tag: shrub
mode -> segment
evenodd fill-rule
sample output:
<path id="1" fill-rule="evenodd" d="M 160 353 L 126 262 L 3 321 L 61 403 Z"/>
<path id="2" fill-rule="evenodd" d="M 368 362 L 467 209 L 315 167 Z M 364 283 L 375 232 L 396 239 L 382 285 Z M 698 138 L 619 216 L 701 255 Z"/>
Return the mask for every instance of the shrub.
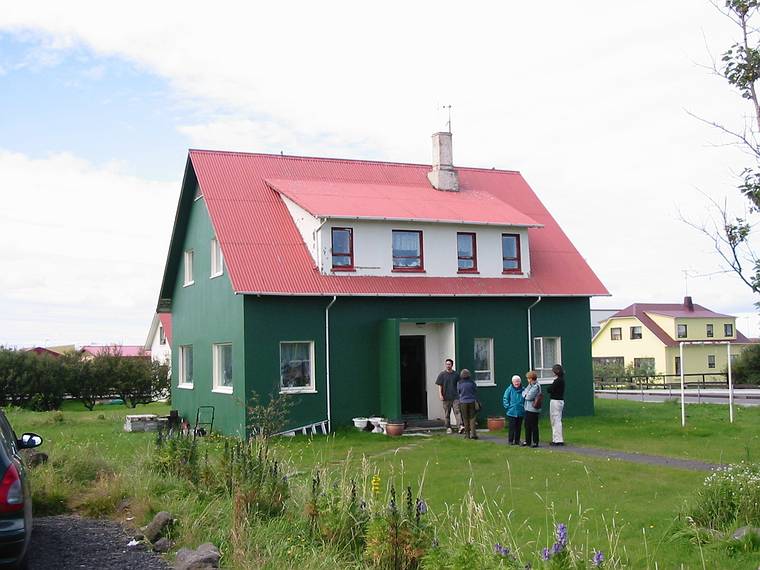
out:
<path id="1" fill-rule="evenodd" d="M 737 383 L 748 384 L 760 384 L 760 344 L 753 344 L 746 348 L 732 364 L 732 371 L 733 381 Z"/>
<path id="2" fill-rule="evenodd" d="M 191 433 L 184 434 L 179 430 L 170 435 L 159 429 L 156 436 L 156 446 L 149 465 L 160 474 L 177 476 L 195 482 L 198 478 L 198 453 L 196 439 Z"/>
<path id="3" fill-rule="evenodd" d="M 97 480 L 99 477 L 111 475 L 115 472 L 114 466 L 109 462 L 98 454 L 88 449 L 80 448 L 75 453 L 71 453 L 63 459 L 56 463 L 56 467 L 60 465 L 62 475 L 70 482 L 79 485 L 91 483 Z"/>
<path id="4" fill-rule="evenodd" d="M 698 491 L 695 498 L 687 509 L 687 515 L 697 527 L 726 531 L 735 526 L 746 525 L 760 526 L 760 464 L 743 463 L 718 467 L 705 479 L 703 487 Z"/>

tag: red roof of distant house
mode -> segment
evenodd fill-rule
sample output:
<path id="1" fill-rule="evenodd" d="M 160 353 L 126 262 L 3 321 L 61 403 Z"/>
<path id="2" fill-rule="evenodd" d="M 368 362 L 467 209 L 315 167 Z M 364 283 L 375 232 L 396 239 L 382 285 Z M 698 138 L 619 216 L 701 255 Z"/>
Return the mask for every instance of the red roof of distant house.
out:
<path id="1" fill-rule="evenodd" d="M 666 346 L 678 346 L 681 341 L 673 338 L 658 325 L 647 313 L 653 313 L 676 318 L 734 318 L 730 315 L 726 315 L 715 312 L 700 305 L 693 304 L 693 310 L 689 310 L 685 304 L 651 303 L 635 303 L 614 314 L 609 318 L 628 317 L 635 317 L 653 333 Z M 737 330 L 734 342 L 742 344 L 753 342 Z M 721 341 L 717 337 L 715 341 Z"/>
<path id="2" fill-rule="evenodd" d="M 105 351 L 117 351 L 121 356 L 128 357 L 150 357 L 150 350 L 145 350 L 143 346 L 131 345 L 86 345 L 81 347 L 80 348 L 80 352 L 85 352 L 93 356 L 97 356 Z"/>
<path id="3" fill-rule="evenodd" d="M 268 185 L 294 202 L 316 217 L 324 217 L 348 219 L 395 220 L 480 224 L 491 224 L 527 227 L 537 227 L 541 225 L 490 193 L 476 188 L 463 188 L 456 192 L 431 192 L 431 185 L 427 180 L 422 184 L 397 185 L 384 183 L 361 183 L 338 181 L 266 179 Z"/>
<path id="4" fill-rule="evenodd" d="M 168 344 L 171 345 L 172 331 L 172 318 L 171 313 L 158 313 L 158 317 L 164 330 L 164 334 Z"/>
<path id="5" fill-rule="evenodd" d="M 32 352 L 38 355 L 46 355 L 56 357 L 60 357 L 61 353 L 54 351 L 44 347 L 35 347 L 30 348 L 22 350 L 25 352 Z"/>
<path id="6" fill-rule="evenodd" d="M 240 293 L 285 295 L 486 296 L 577 296 L 608 295 L 606 289 L 519 173 L 491 169 L 457 168 L 461 190 L 457 196 L 433 189 L 427 179 L 430 165 L 420 165 L 191 150 L 189 159 L 200 186 L 216 235 L 220 243 L 233 290 Z M 436 211 L 459 221 L 472 218 L 484 223 L 497 223 L 497 216 L 506 225 L 540 225 L 544 227 L 528 229 L 531 255 L 531 273 L 529 278 L 467 278 L 455 277 L 322 275 L 318 270 L 280 195 L 266 181 L 313 208 L 334 215 L 352 216 L 388 214 L 392 218 L 411 206 L 403 197 L 404 190 L 419 193 L 426 188 L 425 203 L 410 210 L 430 220 Z M 384 198 L 365 208 L 359 198 L 361 192 L 380 193 Z M 312 193 L 335 192 L 324 207 Z M 452 200 L 459 202 L 464 213 L 456 217 L 451 211 Z M 163 295 L 170 295 L 168 285 L 172 278 L 165 275 Z M 347 205 L 336 195 L 348 191 Z M 399 196 L 401 202 L 395 206 L 388 196 Z"/>

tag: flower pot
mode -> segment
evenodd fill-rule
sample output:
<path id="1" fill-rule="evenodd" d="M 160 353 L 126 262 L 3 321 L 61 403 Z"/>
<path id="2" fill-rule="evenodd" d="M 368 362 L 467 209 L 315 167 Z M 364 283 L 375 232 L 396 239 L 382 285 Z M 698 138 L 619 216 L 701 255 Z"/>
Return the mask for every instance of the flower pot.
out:
<path id="1" fill-rule="evenodd" d="M 405 424 L 402 422 L 389 422 L 386 426 L 386 434 L 389 436 L 401 436 L 404 432 Z"/>
<path id="2" fill-rule="evenodd" d="M 372 433 L 384 433 L 380 423 L 386 421 L 383 417 L 374 416 L 369 418 L 368 417 L 368 421 L 374 426 Z"/>
<path id="3" fill-rule="evenodd" d="M 359 431 L 363 431 L 366 428 L 369 421 L 368 418 L 364 417 L 357 417 L 352 419 L 355 426 Z"/>
<path id="4" fill-rule="evenodd" d="M 487 418 L 487 424 L 488 430 L 494 432 L 504 430 L 506 423 L 506 419 L 502 416 L 492 416 Z"/>

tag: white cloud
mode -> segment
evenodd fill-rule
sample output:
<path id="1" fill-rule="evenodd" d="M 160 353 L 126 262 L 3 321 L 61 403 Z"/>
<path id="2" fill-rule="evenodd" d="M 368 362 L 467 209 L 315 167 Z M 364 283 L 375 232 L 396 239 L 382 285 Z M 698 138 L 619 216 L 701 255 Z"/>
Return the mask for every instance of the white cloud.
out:
<path id="1" fill-rule="evenodd" d="M 746 159 L 735 148 L 710 146 L 726 139 L 686 114 L 686 110 L 730 125 L 742 121 L 742 101 L 699 64 L 710 61 L 704 38 L 715 55 L 733 42 L 733 28 L 708 2 L 648 0 L 625 5 L 598 0 L 578 3 L 388 2 L 378 5 L 350 2 L 180 4 L 175 2 L 148 3 L 26 2 L 0 13 L 0 30 L 44 36 L 44 49 L 61 52 L 82 43 L 99 55 L 123 57 L 141 69 L 165 77 L 200 119 L 178 127 L 193 146 L 259 151 L 427 162 L 430 156 L 429 133 L 445 125 L 441 104 L 454 104 L 455 159 L 458 164 L 521 170 L 615 297 L 593 301 L 596 305 L 619 306 L 635 301 L 672 301 L 684 296 L 683 268 L 710 275 L 721 267 L 708 242 L 677 219 L 679 210 L 694 220 L 703 215 L 705 204 L 697 189 L 719 198 L 725 192 L 735 201 L 735 174 Z M 753 296 L 730 275 L 690 278 L 688 287 L 696 302 L 724 311 L 752 310 Z M 88 176 L 111 177 L 127 185 L 140 183 L 92 166 L 81 166 Z M 93 242 L 105 242 L 107 226 L 92 226 L 87 236 Z M 155 221 L 161 232 L 169 232 L 171 214 Z M 45 289 L 31 289 L 14 293 L 29 298 Z M 108 258 L 96 245 L 90 259 Z M 58 157 L 75 170 L 77 160 Z M 147 290 L 153 296 L 157 272 Z"/>
<path id="2" fill-rule="evenodd" d="M 0 243 L 4 244 L 0 259 L 4 268 L 0 275 L 0 342 L 41 343 L 45 338 L 60 342 L 117 341 L 143 342 L 154 308 L 180 183 L 153 182 L 122 174 L 112 165 L 96 166 L 76 157 L 64 154 L 35 160 L 21 154 L 0 150 L 0 194 L 3 206 L 0 216 Z M 77 339 L 65 335 L 76 329 Z"/>

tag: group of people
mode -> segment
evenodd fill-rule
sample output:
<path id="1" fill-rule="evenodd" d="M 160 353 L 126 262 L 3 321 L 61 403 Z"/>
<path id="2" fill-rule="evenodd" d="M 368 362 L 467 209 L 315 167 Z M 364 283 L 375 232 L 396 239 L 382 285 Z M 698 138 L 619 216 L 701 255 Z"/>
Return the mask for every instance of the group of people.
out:
<path id="1" fill-rule="evenodd" d="M 521 376 L 513 375 L 511 384 L 506 390 L 503 397 L 503 405 L 508 419 L 508 440 L 510 444 L 535 447 L 539 447 L 539 433 L 538 422 L 541 405 L 536 405 L 542 390 L 535 371 L 530 371 L 525 375 L 529 385 L 523 387 Z M 552 437 L 551 446 L 564 446 L 562 419 L 564 407 L 564 393 L 565 389 L 564 368 L 557 363 L 552 369 L 555 378 L 547 390 L 551 399 L 549 408 L 552 431 Z M 521 430 L 524 417 L 525 427 L 525 441 L 520 442 Z"/>
<path id="2" fill-rule="evenodd" d="M 514 375 L 502 399 L 508 422 L 508 441 L 512 445 L 539 447 L 539 432 L 538 421 L 541 407 L 542 391 L 536 371 L 530 371 L 526 374 L 527 386 L 523 386 L 520 375 Z M 436 382 L 439 388 L 439 397 L 442 403 L 447 433 L 454 433 L 451 421 L 452 411 L 460 432 L 466 439 L 478 439 L 476 431 L 477 412 L 480 407 L 477 395 L 477 386 L 469 370 L 463 369 L 458 372 L 454 369 L 453 359 L 445 359 L 445 368 L 439 375 Z M 556 364 L 552 370 L 555 377 L 547 391 L 551 399 L 549 408 L 552 431 L 551 446 L 564 446 L 562 421 L 565 388 L 564 369 L 560 364 Z M 525 440 L 520 442 L 523 419 L 525 426 Z"/>

